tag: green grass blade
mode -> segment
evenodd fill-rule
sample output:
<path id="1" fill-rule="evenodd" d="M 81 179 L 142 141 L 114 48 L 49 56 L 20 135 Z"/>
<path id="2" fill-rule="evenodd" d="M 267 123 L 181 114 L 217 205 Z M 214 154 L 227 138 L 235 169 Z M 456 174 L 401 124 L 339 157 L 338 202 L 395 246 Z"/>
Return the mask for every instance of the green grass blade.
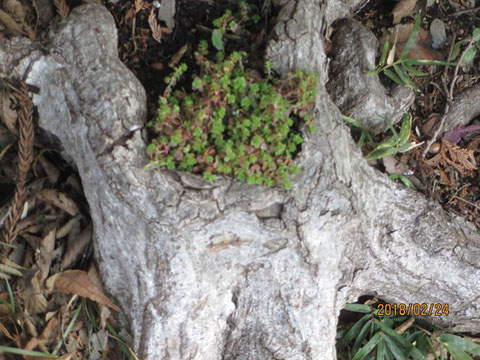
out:
<path id="1" fill-rule="evenodd" d="M 385 76 L 386 76 L 393 81 L 398 84 L 402 86 L 403 86 L 407 85 L 394 73 L 390 70 L 389 69 L 385 69 L 384 72 Z"/>
<path id="2" fill-rule="evenodd" d="M 407 360 L 406 356 L 400 346 L 396 343 L 394 339 L 387 335 L 385 335 L 384 338 L 387 345 L 390 350 L 394 356 L 396 360 Z"/>
<path id="3" fill-rule="evenodd" d="M 365 130 L 364 126 L 357 120 L 348 116 L 341 114 L 343 120 L 344 120 L 353 126 L 361 130 Z M 351 311 L 353 311 L 352 309 Z"/>
<path id="4" fill-rule="evenodd" d="M 386 356 L 386 344 L 384 338 L 382 338 L 379 342 L 377 346 L 376 355 L 376 360 L 385 360 Z"/>
<path id="5" fill-rule="evenodd" d="M 393 147 L 389 147 L 391 148 L 385 148 L 387 149 L 381 148 L 379 149 L 377 148 L 371 151 L 365 158 L 368 160 L 377 160 L 390 155 L 394 155 L 397 153 L 397 149 Z"/>
<path id="6" fill-rule="evenodd" d="M 383 332 L 390 337 L 397 343 L 401 346 L 405 348 L 407 348 L 411 345 L 408 341 L 408 340 L 403 337 L 394 331 L 394 330 L 387 326 L 381 321 L 376 320 L 376 323 Z"/>
<path id="7" fill-rule="evenodd" d="M 58 343 L 53 353 L 53 354 L 57 354 L 63 344 L 63 343 L 67 338 L 74 325 L 76 321 L 85 302 L 85 299 L 81 299 L 83 300 L 81 301 L 70 322 L 62 337 Z"/>
<path id="8" fill-rule="evenodd" d="M 400 66 L 396 65 L 393 65 L 394 69 L 399 78 L 406 84 L 411 87 L 415 89 L 415 90 L 419 90 L 418 86 L 414 83 L 412 79 L 404 72 Z"/>
<path id="9" fill-rule="evenodd" d="M 367 344 L 358 351 L 352 359 L 353 360 L 363 360 L 367 355 L 371 353 L 371 351 L 375 348 L 382 337 L 382 333 L 381 332 L 377 332 L 367 343 Z"/>
<path id="10" fill-rule="evenodd" d="M 456 66 L 457 64 L 458 63 L 436 60 L 430 60 L 412 59 L 404 59 L 403 62 L 408 64 L 419 65 L 439 66 Z"/>
<path id="11" fill-rule="evenodd" d="M 29 350 L 14 348 L 6 346 L 0 346 L 0 354 L 3 353 L 7 353 L 20 355 L 47 358 L 55 359 L 58 357 L 55 355 L 49 354 L 47 353 Z"/>
<path id="12" fill-rule="evenodd" d="M 421 77 L 423 76 L 427 76 L 430 74 L 427 72 L 423 72 L 416 69 L 412 66 L 405 62 L 401 64 L 402 68 L 409 73 L 415 76 Z"/>
<path id="13" fill-rule="evenodd" d="M 388 53 L 390 46 L 390 35 L 388 35 L 386 40 L 382 49 L 379 65 L 380 67 L 384 66 Z"/>
<path id="14" fill-rule="evenodd" d="M 341 340 L 339 344 L 339 348 L 340 350 L 344 348 L 358 335 L 365 324 L 370 318 L 370 314 L 368 314 L 364 316 L 358 321 L 355 324 L 348 332 L 345 337 Z"/>
<path id="15" fill-rule="evenodd" d="M 352 348 L 352 353 L 356 353 L 361 346 L 369 331 L 370 330 L 372 329 L 372 320 L 369 320 L 362 329 L 359 334 L 355 340 L 354 344 Z"/>
<path id="16" fill-rule="evenodd" d="M 413 47 L 416 41 L 420 27 L 421 17 L 421 11 L 417 16 L 415 20 L 415 22 L 409 37 L 399 57 L 400 60 L 404 60 Z"/>

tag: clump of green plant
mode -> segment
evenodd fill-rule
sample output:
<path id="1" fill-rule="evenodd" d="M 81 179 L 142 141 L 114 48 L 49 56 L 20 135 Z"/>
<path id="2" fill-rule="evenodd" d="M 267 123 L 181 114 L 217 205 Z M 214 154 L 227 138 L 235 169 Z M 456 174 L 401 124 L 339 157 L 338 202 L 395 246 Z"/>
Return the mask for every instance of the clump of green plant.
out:
<path id="1" fill-rule="evenodd" d="M 157 119 L 149 124 L 157 136 L 148 147 L 147 152 L 151 159 L 150 168 L 159 166 L 184 170 L 203 175 L 207 180 L 215 180 L 217 174 L 231 175 L 250 184 L 271 186 L 280 185 L 288 189 L 291 185 L 288 177 L 299 172 L 300 168 L 293 163 L 293 158 L 303 140 L 299 132 L 300 120 L 305 121 L 312 131 L 311 112 L 315 99 L 318 76 L 310 72 L 300 71 L 288 74 L 282 78 L 275 77 L 269 62 L 265 62 L 265 77 L 254 70 L 246 69 L 244 65 L 245 53 L 236 51 L 227 56 L 222 52 L 217 52 L 215 60 L 209 58 L 208 43 L 202 40 L 195 54 L 198 71 L 191 82 L 191 91 L 180 89 L 173 90 L 187 68 L 185 64 L 178 66 L 170 77 L 166 79 L 167 87 L 163 95 L 159 97 Z"/>
<path id="2" fill-rule="evenodd" d="M 416 18 L 413 28 L 398 58 L 395 61 L 396 45 L 396 37 L 391 47 L 391 37 L 388 36 L 383 46 L 381 53 L 379 62 L 376 69 L 364 71 L 368 74 L 378 74 L 383 72 L 383 74 L 396 83 L 403 86 L 409 86 L 419 91 L 419 88 L 411 78 L 410 75 L 417 76 L 426 76 L 430 73 L 420 71 L 414 67 L 416 66 L 435 65 L 442 65 L 447 66 L 452 65 L 456 65 L 455 63 L 436 60 L 430 60 L 407 58 L 407 56 L 414 46 L 417 39 L 420 27 L 421 17 L 421 13 L 419 13 Z"/>
<path id="3" fill-rule="evenodd" d="M 399 359 L 408 359 L 423 360 L 429 358 L 446 359 L 448 355 L 455 360 L 473 359 L 468 355 L 480 355 L 480 345 L 462 337 L 453 334 L 439 333 L 437 328 L 423 320 L 409 316 L 379 316 L 379 310 L 374 307 L 364 304 L 347 304 L 344 309 L 365 314 L 350 328 L 340 328 L 337 334 L 337 353 L 339 359 L 348 360 L 374 359 L 378 360 Z"/>
<path id="4" fill-rule="evenodd" d="M 386 156 L 392 156 L 397 154 L 406 152 L 419 145 L 409 141 L 411 131 L 412 119 L 409 113 L 406 113 L 402 118 L 402 123 L 400 132 L 397 132 L 390 122 L 391 121 L 386 120 L 390 130 L 392 132 L 392 136 L 379 144 L 364 157 L 368 160 L 377 160 L 385 157 Z M 366 142 L 374 145 L 375 143 L 369 133 L 360 122 L 348 116 L 342 115 L 342 118 L 355 128 L 359 130 L 361 134 L 360 138 L 357 144 L 358 146 L 362 146 Z"/>
<path id="5" fill-rule="evenodd" d="M 392 156 L 398 153 L 403 153 L 408 151 L 417 146 L 419 146 L 416 143 L 408 141 L 410 137 L 412 119 L 409 113 L 406 113 L 402 119 L 402 124 L 400 130 L 398 133 L 389 121 L 387 119 L 387 123 L 391 132 L 392 132 L 392 136 L 375 147 L 371 152 L 366 155 L 366 160 L 375 160 L 380 159 L 386 156 Z"/>
<path id="6" fill-rule="evenodd" d="M 242 23 L 248 19 L 248 8 L 246 3 L 247 2 L 243 1 L 239 3 L 238 8 L 239 8 L 237 13 L 233 14 L 231 10 L 227 9 L 223 15 L 212 22 L 215 28 L 212 32 L 212 36 L 211 38 L 213 46 L 218 50 L 223 51 L 224 49 L 223 35 L 228 32 L 235 33 L 239 30 Z"/>
<path id="7" fill-rule="evenodd" d="M 389 138 L 376 146 L 372 137 L 366 128 L 357 120 L 348 116 L 342 115 L 342 118 L 354 128 L 360 132 L 360 136 L 357 144 L 360 148 L 365 144 L 375 146 L 365 157 L 368 160 L 378 160 L 390 155 L 392 156 L 397 154 L 406 152 L 419 145 L 409 141 L 411 130 L 411 117 L 407 112 L 402 119 L 402 124 L 399 134 L 387 119 L 387 122 L 392 133 L 392 137 Z M 414 187 L 413 183 L 403 174 L 393 173 L 388 176 L 393 180 L 400 180 L 406 186 L 412 188 Z"/>

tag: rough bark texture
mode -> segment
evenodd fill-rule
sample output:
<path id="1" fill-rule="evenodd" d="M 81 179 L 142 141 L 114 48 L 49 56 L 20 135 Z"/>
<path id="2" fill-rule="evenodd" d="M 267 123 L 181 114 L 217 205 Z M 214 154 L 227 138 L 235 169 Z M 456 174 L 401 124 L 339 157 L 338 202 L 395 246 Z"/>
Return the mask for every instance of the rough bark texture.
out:
<path id="1" fill-rule="evenodd" d="M 382 133 L 389 128 L 386 119 L 394 124 L 399 121 L 412 104 L 414 100 L 414 93 L 412 88 L 398 85 L 393 87 L 391 96 L 387 95 L 384 88 L 380 82 L 379 77 L 366 74 L 364 70 L 373 70 L 376 66 L 376 56 L 378 45 L 377 40 L 372 32 L 363 26 L 351 20 L 344 19 L 335 24 L 335 31 L 332 37 L 333 48 L 330 55 L 331 59 L 329 71 L 329 80 L 327 84 L 327 90 L 335 103 L 344 115 L 350 116 L 361 122 L 369 132 L 376 134 Z"/>
<path id="2" fill-rule="evenodd" d="M 49 47 L 42 50 L 23 39 L 0 44 L 0 61 L 10 73 L 21 73 L 32 62 L 28 81 L 42 90 L 33 100 L 38 108 L 40 126 L 57 137 L 80 172 L 94 223 L 96 257 L 106 286 L 124 308 L 131 322 L 135 347 L 141 359 L 335 359 L 335 340 L 337 317 L 344 304 L 363 294 L 374 294 L 393 302 L 416 303 L 450 303 L 450 317 L 432 319 L 463 331 L 477 331 L 480 325 L 479 293 L 480 277 L 479 254 L 479 235 L 471 225 L 444 212 L 439 206 L 413 191 L 396 184 L 367 165 L 340 119 L 340 113 L 325 90 L 326 62 L 322 41 L 327 24 L 340 16 L 345 16 L 360 2 L 324 1 L 285 1 L 266 54 L 279 70 L 310 69 L 320 73 L 319 95 L 314 115 L 317 133 L 304 133 L 305 141 L 298 162 L 303 168 L 290 191 L 258 187 L 227 179 L 210 183 L 191 175 L 172 171 L 145 172 L 145 142 L 136 126 L 145 123 L 145 96 L 142 87 L 117 58 L 115 28 L 110 13 L 97 5 L 84 5 L 74 10 L 67 21 L 52 32 Z"/>

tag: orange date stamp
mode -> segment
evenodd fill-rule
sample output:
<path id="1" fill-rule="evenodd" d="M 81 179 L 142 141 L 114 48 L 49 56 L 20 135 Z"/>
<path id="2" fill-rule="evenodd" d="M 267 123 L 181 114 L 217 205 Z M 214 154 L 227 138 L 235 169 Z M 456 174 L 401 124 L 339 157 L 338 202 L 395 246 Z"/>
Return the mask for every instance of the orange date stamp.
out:
<path id="1" fill-rule="evenodd" d="M 399 304 L 378 304 L 377 308 L 378 310 L 377 315 L 380 316 L 449 316 L 449 304 L 445 303 L 446 304 L 439 303 L 433 304 L 421 303 L 407 304 L 401 303 Z"/>

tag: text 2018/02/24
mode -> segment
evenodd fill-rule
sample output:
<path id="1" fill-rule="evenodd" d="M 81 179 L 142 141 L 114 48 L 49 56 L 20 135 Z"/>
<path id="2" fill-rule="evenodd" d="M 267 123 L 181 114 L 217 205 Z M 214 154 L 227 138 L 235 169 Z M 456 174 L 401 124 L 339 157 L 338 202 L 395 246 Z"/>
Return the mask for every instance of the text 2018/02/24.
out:
<path id="1" fill-rule="evenodd" d="M 399 303 L 401 304 L 379 304 L 377 307 L 378 311 L 377 316 L 403 316 L 405 315 L 410 316 L 449 316 L 449 305 L 440 303 L 434 304 L 419 303 L 409 304 Z"/>

